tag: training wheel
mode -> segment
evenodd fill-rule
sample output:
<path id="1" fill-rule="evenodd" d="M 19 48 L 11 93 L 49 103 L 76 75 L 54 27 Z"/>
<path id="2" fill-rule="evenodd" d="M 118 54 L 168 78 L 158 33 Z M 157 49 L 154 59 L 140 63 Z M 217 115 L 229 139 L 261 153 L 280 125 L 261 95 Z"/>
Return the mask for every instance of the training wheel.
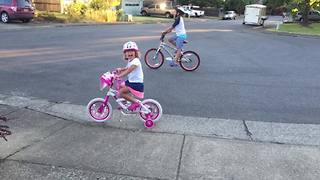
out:
<path id="1" fill-rule="evenodd" d="M 155 124 L 154 123 L 152 120 L 146 120 L 144 124 L 145 127 L 149 129 L 154 127 Z"/>

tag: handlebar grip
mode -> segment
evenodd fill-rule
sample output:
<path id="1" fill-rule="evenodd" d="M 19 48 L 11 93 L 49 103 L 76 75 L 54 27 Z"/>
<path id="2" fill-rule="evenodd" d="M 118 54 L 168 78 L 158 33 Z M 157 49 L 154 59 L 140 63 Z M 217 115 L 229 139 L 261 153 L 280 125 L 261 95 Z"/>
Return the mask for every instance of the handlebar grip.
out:
<path id="1" fill-rule="evenodd" d="M 161 42 L 162 40 L 163 42 L 165 35 L 163 32 L 160 38 Z"/>
<path id="2" fill-rule="evenodd" d="M 118 73 L 117 69 L 112 69 L 111 72 L 113 74 L 118 74 Z"/>

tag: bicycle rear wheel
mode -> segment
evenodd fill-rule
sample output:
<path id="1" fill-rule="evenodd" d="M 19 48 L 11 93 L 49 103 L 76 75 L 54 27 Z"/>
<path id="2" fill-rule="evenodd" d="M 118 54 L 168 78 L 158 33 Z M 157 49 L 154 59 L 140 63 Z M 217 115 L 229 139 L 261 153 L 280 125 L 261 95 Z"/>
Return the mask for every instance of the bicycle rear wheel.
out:
<path id="1" fill-rule="evenodd" d="M 151 48 L 153 49 L 149 49 L 146 53 L 144 57 L 145 62 L 148 67 L 152 69 L 157 69 L 162 66 L 162 65 L 164 62 L 164 57 L 163 53 L 159 50 L 155 48 Z"/>
<path id="2" fill-rule="evenodd" d="M 197 69 L 200 65 L 200 58 L 198 54 L 193 51 L 188 51 L 184 52 L 180 59 L 180 61 L 179 63 L 182 69 L 184 69 L 186 71 L 193 71 Z"/>
<path id="3" fill-rule="evenodd" d="M 145 113 L 140 110 L 140 116 L 141 120 L 145 122 L 146 121 L 150 120 L 154 122 L 155 122 L 159 121 L 162 115 L 162 111 L 163 111 L 161 106 L 160 103 L 153 99 L 146 99 L 142 101 L 142 104 L 147 107 L 150 111 L 150 113 L 148 114 Z"/>

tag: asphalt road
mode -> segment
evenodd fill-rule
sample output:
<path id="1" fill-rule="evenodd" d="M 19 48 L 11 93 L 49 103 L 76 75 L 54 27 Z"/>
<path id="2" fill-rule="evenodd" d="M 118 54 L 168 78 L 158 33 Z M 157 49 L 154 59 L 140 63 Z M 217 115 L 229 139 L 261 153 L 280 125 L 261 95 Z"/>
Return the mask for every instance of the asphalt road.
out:
<path id="1" fill-rule="evenodd" d="M 195 72 L 185 72 L 179 68 L 172 68 L 165 66 L 157 70 L 152 70 L 144 66 L 145 80 L 145 93 L 147 98 L 157 99 L 162 105 L 166 114 L 174 114 L 188 116 L 212 117 L 230 119 L 295 123 L 305 123 L 320 124 L 320 60 L 320 38 L 308 37 L 281 36 L 269 33 L 263 33 L 250 26 L 243 26 L 240 21 L 213 21 L 198 21 L 186 22 L 189 43 L 185 49 L 191 49 L 199 53 L 201 57 L 201 64 L 199 70 Z M 103 95 L 99 90 L 99 75 L 113 68 L 125 66 L 126 62 L 122 58 L 121 49 L 124 42 L 132 40 L 137 42 L 143 54 L 149 48 L 158 46 L 160 32 L 170 24 L 151 24 L 141 25 L 130 25 L 82 26 L 47 28 L 30 28 L 14 30 L 6 29 L 0 31 L 0 93 L 24 96 L 30 96 L 43 98 L 58 102 L 63 101 L 84 105 L 92 98 Z"/>

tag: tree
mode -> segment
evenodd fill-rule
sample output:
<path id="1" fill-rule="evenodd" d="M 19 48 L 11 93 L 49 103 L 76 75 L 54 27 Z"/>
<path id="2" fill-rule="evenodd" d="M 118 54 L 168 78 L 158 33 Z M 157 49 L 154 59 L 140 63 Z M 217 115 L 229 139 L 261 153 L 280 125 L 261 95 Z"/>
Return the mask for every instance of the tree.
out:
<path id="1" fill-rule="evenodd" d="M 283 11 L 287 11 L 288 7 L 288 6 L 291 2 L 293 0 L 264 0 L 263 2 L 264 6 L 265 4 L 270 11 L 271 9 L 271 13 L 278 10 Z"/>
<path id="2" fill-rule="evenodd" d="M 320 0 L 292 0 L 293 7 L 294 7 L 302 13 L 303 22 L 301 23 L 306 26 L 310 23 L 309 22 L 308 15 L 310 10 L 313 8 L 319 7 L 320 5 Z"/>
<path id="3" fill-rule="evenodd" d="M 308 25 L 309 23 L 308 14 L 311 8 L 312 9 L 320 8 L 320 0 L 264 0 L 264 4 L 266 4 L 269 8 L 274 9 L 278 7 L 283 6 L 290 10 L 295 12 L 300 11 L 302 14 L 303 21 L 303 25 Z"/>
<path id="4" fill-rule="evenodd" d="M 225 3 L 225 10 L 234 10 L 238 13 L 243 13 L 246 5 L 255 3 L 257 1 L 253 0 L 226 0 Z"/>

